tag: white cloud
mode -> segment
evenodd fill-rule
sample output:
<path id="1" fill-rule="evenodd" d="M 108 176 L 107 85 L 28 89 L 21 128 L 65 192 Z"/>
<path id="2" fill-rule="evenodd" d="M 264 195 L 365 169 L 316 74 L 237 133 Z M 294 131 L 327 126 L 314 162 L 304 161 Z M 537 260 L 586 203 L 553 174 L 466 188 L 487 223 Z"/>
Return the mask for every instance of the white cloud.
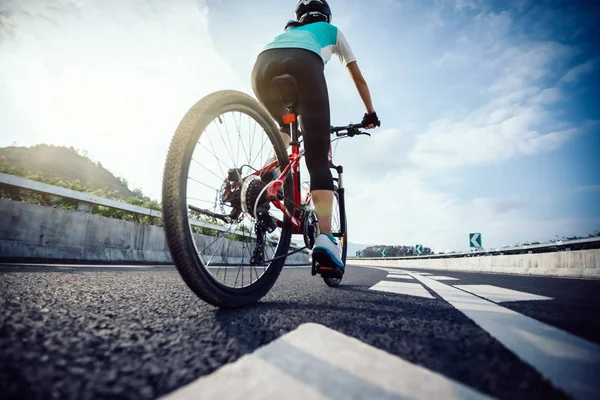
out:
<path id="1" fill-rule="evenodd" d="M 562 97 L 562 93 L 560 89 L 556 87 L 551 87 L 553 88 L 548 88 L 544 89 L 536 95 L 532 97 L 533 103 L 547 105 L 555 103 Z"/>
<path id="2" fill-rule="evenodd" d="M 406 169 L 395 173 L 391 173 L 377 181 L 352 178 L 352 182 L 347 186 L 349 237 L 353 243 L 376 244 L 398 244 L 413 245 L 418 243 L 431 247 L 436 251 L 461 250 L 468 250 L 468 234 L 472 232 L 482 232 L 484 248 L 493 248 L 531 240 L 546 241 L 552 239 L 555 234 L 566 235 L 584 234 L 600 227 L 600 221 L 572 218 L 538 219 L 531 217 L 527 208 L 535 200 L 519 195 L 510 195 L 498 197 L 484 197 L 462 200 L 448 191 L 440 190 L 428 183 L 437 181 L 439 173 L 432 174 L 412 169 Z"/>
<path id="3" fill-rule="evenodd" d="M 454 68 L 464 71 L 468 69 L 473 71 L 472 79 L 466 78 L 465 86 L 477 84 L 482 87 L 479 91 L 483 102 L 467 112 L 447 113 L 443 118 L 432 121 L 425 132 L 416 135 L 415 143 L 409 155 L 409 161 L 422 168 L 451 168 L 467 165 L 500 163 L 514 157 L 535 154 L 557 148 L 577 134 L 577 127 L 553 123 L 553 113 L 547 112 L 546 107 L 560 101 L 561 91 L 555 87 L 546 87 L 547 78 L 551 74 L 556 63 L 571 56 L 571 49 L 557 43 L 541 42 L 526 42 L 515 44 L 508 41 L 505 36 L 511 26 L 510 16 L 507 12 L 498 14 L 483 13 L 478 16 L 475 26 L 475 32 L 483 25 L 491 27 L 482 40 L 465 37 L 460 40 L 458 48 L 446 53 L 434 63 L 439 68 Z"/>
<path id="4" fill-rule="evenodd" d="M 576 130 L 572 128 L 559 131 L 544 133 L 538 131 L 534 128 L 543 122 L 546 114 L 544 110 L 534 106 L 524 107 L 517 107 L 510 108 L 501 108 L 491 109 L 487 107 L 474 111 L 465 118 L 457 122 L 445 120 L 434 121 L 425 133 L 417 136 L 416 142 L 409 155 L 409 160 L 422 168 L 451 168 L 465 165 L 488 164 L 500 163 L 518 155 L 529 155 L 551 150 L 558 147 L 576 134 Z"/>
<path id="5" fill-rule="evenodd" d="M 474 0 L 456 0 L 455 5 L 456 9 L 460 11 L 467 9 L 470 10 L 475 10 L 477 7 L 477 2 Z"/>
<path id="6" fill-rule="evenodd" d="M 15 35 L 0 44 L 0 85 L 7 89 L 0 95 L 0 103 L 12 105 L 15 113 L 2 121 L 2 132 L 10 131 L 10 143 L 16 137 L 19 145 L 43 143 L 71 146 L 84 150 L 110 170 L 124 177 L 135 187 L 142 187 L 152 198 L 159 198 L 163 165 L 170 140 L 180 120 L 190 107 L 202 97 L 218 89 L 237 88 L 249 91 L 248 82 L 238 79 L 227 62 L 222 59 L 215 49 L 208 30 L 207 8 L 203 1 L 188 0 L 139 2 L 131 0 L 122 2 L 50 1 L 11 2 L 10 20 Z"/>
<path id="7" fill-rule="evenodd" d="M 595 68 L 598 62 L 597 58 L 596 60 L 590 60 L 571 69 L 563 76 L 562 81 L 565 82 L 572 83 L 577 81 L 587 74 L 592 72 Z"/>

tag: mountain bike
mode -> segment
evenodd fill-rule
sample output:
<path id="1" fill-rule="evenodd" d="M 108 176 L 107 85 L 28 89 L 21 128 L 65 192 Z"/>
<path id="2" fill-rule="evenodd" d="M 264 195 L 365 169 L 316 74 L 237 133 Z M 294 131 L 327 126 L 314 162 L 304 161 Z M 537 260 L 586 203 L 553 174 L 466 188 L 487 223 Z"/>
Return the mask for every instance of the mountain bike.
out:
<path id="1" fill-rule="evenodd" d="M 236 91 L 215 92 L 198 101 L 185 115 L 172 138 L 163 175 L 162 197 L 164 226 L 168 245 L 178 271 L 189 288 L 203 300 L 218 307 L 233 308 L 254 304 L 266 295 L 276 281 L 286 261 L 308 264 L 308 256 L 319 233 L 318 222 L 307 182 L 301 183 L 301 161 L 304 155 L 296 110 L 297 83 L 292 76 L 276 77 L 271 83 L 288 111 L 283 123 L 290 125 L 291 153 L 287 152 L 277 125 L 264 107 L 249 95 Z M 342 166 L 333 164 L 331 145 L 329 156 L 330 168 L 336 171 L 332 222 L 333 234 L 340 243 L 345 264 L 348 243 Z M 342 277 L 331 276 L 330 270 L 312 260 L 311 265 L 312 276 L 319 274 L 328 286 L 338 287 Z M 369 134 L 360 130 L 361 124 L 330 128 L 336 138 L 332 142 L 343 138 Z M 278 171 L 270 182 L 262 178 L 271 171 Z M 303 238 L 300 243 L 292 242 L 292 235 Z"/>

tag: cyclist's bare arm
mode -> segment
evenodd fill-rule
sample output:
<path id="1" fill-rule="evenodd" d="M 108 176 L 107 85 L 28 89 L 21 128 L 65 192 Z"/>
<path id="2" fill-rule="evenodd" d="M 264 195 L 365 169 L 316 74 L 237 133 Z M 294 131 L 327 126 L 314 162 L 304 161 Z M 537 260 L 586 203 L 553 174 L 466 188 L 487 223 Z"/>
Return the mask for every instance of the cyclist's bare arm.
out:
<path id="1" fill-rule="evenodd" d="M 353 80 L 361 98 L 365 106 L 367 114 L 375 112 L 372 102 L 370 92 L 368 86 L 356 61 L 353 61 L 347 65 L 347 69 L 350 75 Z M 371 128 L 375 126 L 370 126 L 367 128 Z"/>

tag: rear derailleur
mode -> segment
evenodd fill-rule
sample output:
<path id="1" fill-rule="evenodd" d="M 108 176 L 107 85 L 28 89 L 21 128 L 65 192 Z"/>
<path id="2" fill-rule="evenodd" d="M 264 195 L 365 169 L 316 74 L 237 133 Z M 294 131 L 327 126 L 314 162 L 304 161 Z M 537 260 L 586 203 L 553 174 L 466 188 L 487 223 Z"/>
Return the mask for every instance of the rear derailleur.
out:
<path id="1" fill-rule="evenodd" d="M 265 264 L 265 248 L 267 237 L 267 233 L 273 233 L 277 227 L 275 220 L 269 213 L 270 204 L 264 204 L 257 207 L 257 221 L 254 227 L 254 232 L 256 236 L 256 244 L 250 262 L 250 266 L 261 266 Z"/>

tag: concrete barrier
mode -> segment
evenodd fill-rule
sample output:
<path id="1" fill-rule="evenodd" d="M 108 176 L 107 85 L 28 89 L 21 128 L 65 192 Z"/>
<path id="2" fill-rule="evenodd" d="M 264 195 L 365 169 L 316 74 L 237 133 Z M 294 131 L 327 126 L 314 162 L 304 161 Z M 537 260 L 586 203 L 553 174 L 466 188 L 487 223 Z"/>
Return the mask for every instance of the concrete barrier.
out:
<path id="1" fill-rule="evenodd" d="M 347 261 L 348 265 L 367 266 L 396 267 L 414 270 L 425 269 L 447 271 L 455 271 L 531 275 L 542 276 L 570 277 L 583 278 L 595 278 L 600 279 L 600 250 L 567 251 L 532 254 L 469 257 L 457 258 L 423 259 L 352 259 Z"/>
<path id="2" fill-rule="evenodd" d="M 114 219 L 88 213 L 58 209 L 9 200 L 0 199 L 0 260 L 5 261 L 123 263 L 150 264 L 171 264 L 172 260 L 166 242 L 163 228 Z M 225 241 L 213 259 L 212 263 L 227 262 L 232 263 L 248 253 L 248 248 L 236 241 Z M 288 257 L 287 265 L 308 264 L 308 254 L 299 253 Z M 195 234 L 195 240 L 201 249 L 215 241 L 214 237 Z"/>

